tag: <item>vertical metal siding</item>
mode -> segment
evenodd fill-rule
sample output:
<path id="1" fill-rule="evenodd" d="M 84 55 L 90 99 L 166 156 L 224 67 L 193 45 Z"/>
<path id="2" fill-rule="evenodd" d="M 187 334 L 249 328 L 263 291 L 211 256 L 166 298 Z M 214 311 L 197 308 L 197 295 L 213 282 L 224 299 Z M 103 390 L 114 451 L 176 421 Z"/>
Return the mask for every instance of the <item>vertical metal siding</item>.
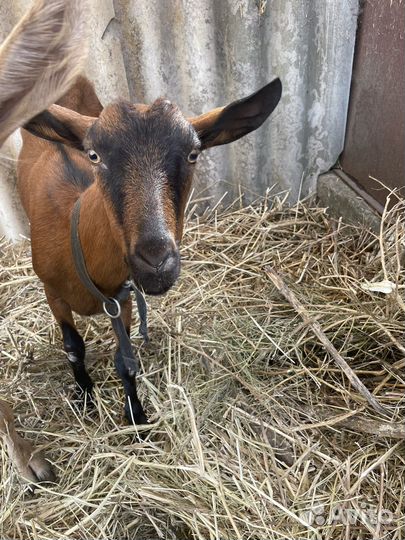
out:
<path id="1" fill-rule="evenodd" d="M 405 193 L 405 1 L 377 2 L 367 0 L 363 5 L 357 38 L 345 148 L 341 163 L 344 170 L 351 176 L 375 199 L 384 206 L 386 198 L 389 192 L 371 177 L 383 182 L 389 189 L 400 188 L 404 197 Z"/>
<path id="2" fill-rule="evenodd" d="M 278 75 L 283 81 L 283 98 L 270 120 L 256 132 L 231 145 L 207 151 L 198 166 L 195 189 L 216 201 L 227 191 L 231 200 L 238 192 L 241 183 L 247 202 L 276 182 L 278 190 L 291 190 L 291 201 L 314 190 L 317 176 L 333 166 L 343 147 L 357 18 L 358 0 L 268 0 L 260 14 L 257 0 L 127 0 L 94 1 L 94 8 L 88 19 L 94 28 L 89 71 L 104 101 L 108 101 L 120 95 L 138 101 L 150 102 L 162 94 L 177 103 L 187 115 L 198 114 L 249 94 Z M 0 7 L 0 17 L 7 18 L 26 2 L 10 0 L 6 8 L 4 1 Z M 16 226 L 6 226 L 0 206 L 0 226 L 11 236 Z M 10 185 L 10 176 L 0 172 L 0 185 Z"/>

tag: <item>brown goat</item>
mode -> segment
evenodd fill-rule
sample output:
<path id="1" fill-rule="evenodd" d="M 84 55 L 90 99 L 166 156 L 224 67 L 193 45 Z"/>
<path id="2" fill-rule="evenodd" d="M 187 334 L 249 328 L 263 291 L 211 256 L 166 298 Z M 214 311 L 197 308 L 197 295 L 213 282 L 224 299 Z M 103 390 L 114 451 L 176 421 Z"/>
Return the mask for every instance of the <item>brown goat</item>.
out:
<path id="1" fill-rule="evenodd" d="M 90 83 L 81 77 L 72 89 L 55 105 L 31 120 L 25 127 L 18 169 L 18 185 L 21 198 L 31 224 L 32 257 L 34 270 L 43 282 L 48 303 L 62 331 L 64 344 L 77 383 L 83 391 L 91 393 L 93 383 L 84 366 L 85 346 L 75 327 L 71 311 L 84 316 L 102 313 L 102 304 L 84 286 L 75 268 L 70 235 L 72 210 L 77 200 L 81 200 L 79 234 L 87 269 L 93 281 L 106 296 L 113 297 L 128 277 L 147 294 L 157 295 L 165 293 L 173 286 L 180 273 L 179 245 L 182 237 L 184 210 L 198 154 L 209 147 L 229 143 L 258 128 L 275 108 L 281 96 L 281 81 L 277 79 L 249 97 L 187 120 L 175 105 L 164 99 L 157 99 L 151 106 L 118 101 L 103 109 Z M 137 395 L 135 377 L 125 366 L 119 345 L 115 355 L 116 368 L 123 382 L 126 399 L 125 412 L 128 421 L 137 424 L 147 423 L 147 419 Z M 131 321 L 131 299 L 122 304 L 123 321 L 129 334 Z"/>
<path id="2" fill-rule="evenodd" d="M 32 7 L 16 26 L 0 48 L 0 146 L 13 131 L 26 122 L 33 116 L 46 108 L 66 92 L 82 69 L 87 55 L 87 32 L 85 24 L 86 3 L 81 0 L 37 0 Z M 4 439 L 11 459 L 21 474 L 30 481 L 53 480 L 54 475 L 50 465 L 40 452 L 36 451 L 30 442 L 21 438 L 15 430 L 12 410 L 6 401 L 0 400 L 0 436 Z"/>

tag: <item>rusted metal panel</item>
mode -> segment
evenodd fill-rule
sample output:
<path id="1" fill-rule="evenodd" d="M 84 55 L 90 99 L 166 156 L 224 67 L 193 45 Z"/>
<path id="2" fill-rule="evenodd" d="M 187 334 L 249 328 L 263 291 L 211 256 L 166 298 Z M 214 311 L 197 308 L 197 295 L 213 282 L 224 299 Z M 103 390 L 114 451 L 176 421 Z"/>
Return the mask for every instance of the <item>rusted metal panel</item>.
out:
<path id="1" fill-rule="evenodd" d="M 405 0 L 366 0 L 362 5 L 356 41 L 355 56 L 345 146 L 341 161 L 342 169 L 353 178 L 371 195 L 384 206 L 388 191 L 372 178 L 376 178 L 390 188 L 400 188 L 405 196 L 405 54 L 404 41 L 405 19 Z"/>

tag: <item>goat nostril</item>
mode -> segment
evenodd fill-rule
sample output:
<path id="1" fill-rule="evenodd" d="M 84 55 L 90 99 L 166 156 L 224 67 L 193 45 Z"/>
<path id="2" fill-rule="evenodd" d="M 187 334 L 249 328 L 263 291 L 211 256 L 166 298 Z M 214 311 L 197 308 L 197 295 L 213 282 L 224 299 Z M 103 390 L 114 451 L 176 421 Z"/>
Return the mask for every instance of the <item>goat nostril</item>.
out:
<path id="1" fill-rule="evenodd" d="M 138 263 L 152 268 L 157 272 L 160 272 L 166 269 L 166 266 L 170 266 L 170 260 L 176 258 L 177 250 L 175 244 L 171 240 L 166 238 L 162 239 L 156 239 L 146 238 L 148 239 L 143 239 L 135 246 L 134 257 L 134 265 L 138 259 Z"/>
<path id="2" fill-rule="evenodd" d="M 168 255 L 156 266 L 157 271 L 161 270 L 163 266 L 167 260 L 169 258 L 170 254 L 166 254 Z"/>
<path id="3" fill-rule="evenodd" d="M 146 254 L 142 252 L 138 251 L 136 253 L 137 258 L 138 258 L 144 263 L 156 269 L 156 270 L 160 270 L 171 254 L 170 252 L 167 253 L 161 257 L 158 258 L 150 254 Z"/>

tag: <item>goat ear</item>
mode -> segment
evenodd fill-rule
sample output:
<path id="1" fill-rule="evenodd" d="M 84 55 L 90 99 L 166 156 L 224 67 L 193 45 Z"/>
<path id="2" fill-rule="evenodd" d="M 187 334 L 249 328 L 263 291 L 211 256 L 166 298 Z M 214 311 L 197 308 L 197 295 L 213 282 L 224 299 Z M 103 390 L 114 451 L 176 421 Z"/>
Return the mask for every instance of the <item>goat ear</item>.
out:
<path id="1" fill-rule="evenodd" d="M 84 67 L 88 56 L 88 40 L 91 26 L 87 24 L 88 12 L 88 0 L 42 0 L 33 2 L 31 8 L 15 27 L 12 32 L 0 46 L 0 146 L 13 131 L 56 101 L 67 92 Z"/>
<path id="2" fill-rule="evenodd" d="M 255 93 L 243 99 L 233 102 L 225 107 L 217 108 L 209 112 L 189 120 L 198 134 L 202 144 L 202 149 L 229 143 L 234 141 L 255 130 L 260 127 L 276 107 L 281 97 L 282 91 L 281 79 L 277 78 L 267 85 Z"/>
<path id="3" fill-rule="evenodd" d="M 36 136 L 50 141 L 62 143 L 83 151 L 83 140 L 88 130 L 97 118 L 85 116 L 64 107 L 56 105 L 52 105 L 46 110 L 36 116 L 23 126 L 27 131 Z"/>

